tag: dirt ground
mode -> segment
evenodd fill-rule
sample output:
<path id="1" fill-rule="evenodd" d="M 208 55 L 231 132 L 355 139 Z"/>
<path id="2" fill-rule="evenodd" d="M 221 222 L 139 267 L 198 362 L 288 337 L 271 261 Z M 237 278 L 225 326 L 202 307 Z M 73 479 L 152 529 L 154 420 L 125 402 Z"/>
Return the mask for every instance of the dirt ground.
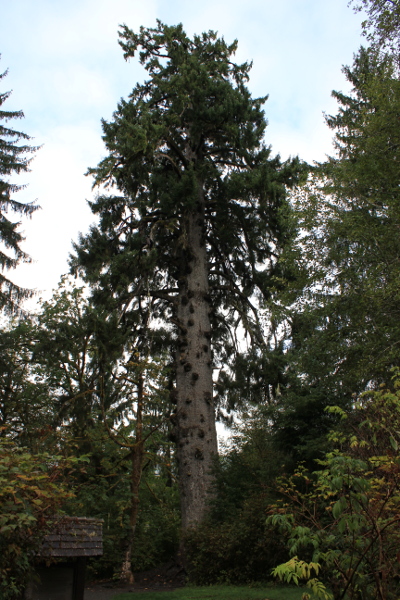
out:
<path id="1" fill-rule="evenodd" d="M 162 591 L 172 590 L 181 587 L 185 584 L 185 572 L 174 563 L 170 563 L 158 568 L 143 573 L 135 574 L 135 582 L 132 584 L 124 584 L 114 581 L 101 581 L 88 583 L 85 589 L 85 600 L 110 600 L 115 596 L 123 592 L 127 592 Z"/>

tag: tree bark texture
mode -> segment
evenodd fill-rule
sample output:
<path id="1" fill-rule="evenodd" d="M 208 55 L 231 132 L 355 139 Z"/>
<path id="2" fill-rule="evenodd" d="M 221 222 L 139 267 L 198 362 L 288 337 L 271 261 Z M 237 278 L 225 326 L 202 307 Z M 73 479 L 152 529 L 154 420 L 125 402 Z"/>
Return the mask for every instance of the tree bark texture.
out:
<path id="1" fill-rule="evenodd" d="M 177 315 L 180 332 L 177 359 L 176 389 L 177 395 L 177 452 L 181 497 L 182 521 L 183 530 L 196 525 L 203 519 L 207 506 L 207 499 L 212 479 L 211 468 L 217 452 L 217 441 L 214 411 L 211 348 L 211 336 L 207 254 L 204 239 L 204 202 L 201 196 L 196 210 L 192 211 L 186 218 L 183 226 L 184 244 L 184 254 L 185 276 L 181 277 Z"/>

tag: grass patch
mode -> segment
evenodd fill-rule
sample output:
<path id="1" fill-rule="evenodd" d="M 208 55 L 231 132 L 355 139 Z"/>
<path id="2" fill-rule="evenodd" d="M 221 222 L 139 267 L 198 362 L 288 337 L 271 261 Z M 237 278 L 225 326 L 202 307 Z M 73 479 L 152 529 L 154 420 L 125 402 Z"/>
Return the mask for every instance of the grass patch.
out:
<path id="1" fill-rule="evenodd" d="M 297 587 L 282 586 L 266 587 L 230 586 L 217 586 L 195 587 L 188 586 L 171 591 L 148 591 L 141 593 L 123 593 L 114 597 L 113 600 L 301 600 L 304 589 Z"/>

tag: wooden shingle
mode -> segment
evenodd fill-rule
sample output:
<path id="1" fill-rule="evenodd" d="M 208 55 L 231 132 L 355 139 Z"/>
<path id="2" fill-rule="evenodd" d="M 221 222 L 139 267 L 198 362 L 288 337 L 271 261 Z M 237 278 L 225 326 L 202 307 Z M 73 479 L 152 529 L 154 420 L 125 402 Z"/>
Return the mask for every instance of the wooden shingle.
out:
<path id="1" fill-rule="evenodd" d="M 102 555 L 103 551 L 102 534 L 102 520 L 89 518 L 77 517 L 64 517 L 53 521 L 54 525 L 49 533 L 45 536 L 40 553 L 40 557 L 85 557 Z"/>

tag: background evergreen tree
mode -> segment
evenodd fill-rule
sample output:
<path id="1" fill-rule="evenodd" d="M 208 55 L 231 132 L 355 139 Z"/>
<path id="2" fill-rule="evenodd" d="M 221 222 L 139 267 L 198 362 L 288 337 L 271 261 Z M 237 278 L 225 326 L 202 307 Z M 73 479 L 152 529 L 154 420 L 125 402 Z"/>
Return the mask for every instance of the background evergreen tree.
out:
<path id="1" fill-rule="evenodd" d="M 127 101 L 122 100 L 111 122 L 103 122 L 104 140 L 109 153 L 97 168 L 88 171 L 95 176 L 95 185 L 108 187 L 111 193 L 102 195 L 90 205 L 101 221 L 77 244 L 74 265 L 94 288 L 94 301 L 120 311 L 121 319 L 127 319 L 153 301 L 151 319 L 172 323 L 175 334 L 176 378 L 176 431 L 183 526 L 195 525 L 203 518 L 211 481 L 210 469 L 217 450 L 213 397 L 212 348 L 234 349 L 232 332 L 240 325 L 254 343 L 263 344 L 263 329 L 259 309 L 267 303 L 269 283 L 281 246 L 289 235 L 279 215 L 286 205 L 286 188 L 296 181 L 298 174 L 297 161 L 281 164 L 279 157 L 272 158 L 263 140 L 266 124 L 262 108 L 266 98 L 252 99 L 246 87 L 250 64 L 236 65 L 231 61 L 237 44 L 228 45 L 212 31 L 189 39 L 180 25 L 169 27 L 159 22 L 156 29 L 141 28 L 138 35 L 124 25 L 120 42 L 126 58 L 133 57 L 140 48 L 140 60 L 151 77 L 145 83 L 136 85 Z"/>
<path id="2" fill-rule="evenodd" d="M 25 317 L 18 322 L 13 320 L 8 326 L 2 329 L 0 337 L 0 438 L 10 439 L 19 446 L 27 446 L 31 452 L 37 452 L 50 450 L 47 444 L 52 429 L 56 407 L 48 386 L 35 360 L 34 356 L 38 338 L 38 329 L 33 319 Z"/>
<path id="3" fill-rule="evenodd" d="M 288 311 L 291 330 L 286 343 L 288 364 L 282 398 L 285 408 L 279 413 L 276 424 L 277 435 L 286 449 L 293 444 L 298 448 L 297 458 L 310 458 L 322 445 L 325 433 L 332 425 L 332 416 L 323 412 L 325 405 L 337 404 L 350 409 L 353 403 L 353 395 L 389 379 L 391 367 L 399 365 L 400 330 L 398 317 L 400 272 L 399 267 L 400 250 L 398 232 L 400 224 L 399 153 L 400 84 L 398 66 L 398 49 L 393 42 L 398 39 L 399 29 L 396 19 L 399 9 L 398 2 L 369 1 L 363 2 L 369 17 L 364 26 L 372 45 L 359 51 L 352 66 L 343 70 L 353 89 L 350 94 L 332 93 L 340 105 L 337 115 L 327 117 L 327 123 L 335 133 L 335 155 L 315 169 L 307 190 L 296 196 L 296 202 L 302 235 L 297 244 L 297 255 L 305 279 L 297 301 Z"/>
<path id="4" fill-rule="evenodd" d="M 22 203 L 15 200 L 12 195 L 25 186 L 12 183 L 9 178 L 15 174 L 19 174 L 29 171 L 30 156 L 37 148 L 25 144 L 31 138 L 26 134 L 10 128 L 6 125 L 9 120 L 23 118 L 23 111 L 3 111 L 2 106 L 11 92 L 0 93 L 0 241 L 2 245 L 0 252 L 0 265 L 2 272 L 0 276 L 0 306 L 11 312 L 17 309 L 22 299 L 30 296 L 31 292 L 18 286 L 5 276 L 3 272 L 14 268 L 20 261 L 29 262 L 29 256 L 21 249 L 20 245 L 24 238 L 18 230 L 20 223 L 10 219 L 7 215 L 7 211 L 24 216 L 29 216 L 40 207 L 27 203 Z M 0 81 L 6 76 L 7 72 L 0 74 Z"/>

